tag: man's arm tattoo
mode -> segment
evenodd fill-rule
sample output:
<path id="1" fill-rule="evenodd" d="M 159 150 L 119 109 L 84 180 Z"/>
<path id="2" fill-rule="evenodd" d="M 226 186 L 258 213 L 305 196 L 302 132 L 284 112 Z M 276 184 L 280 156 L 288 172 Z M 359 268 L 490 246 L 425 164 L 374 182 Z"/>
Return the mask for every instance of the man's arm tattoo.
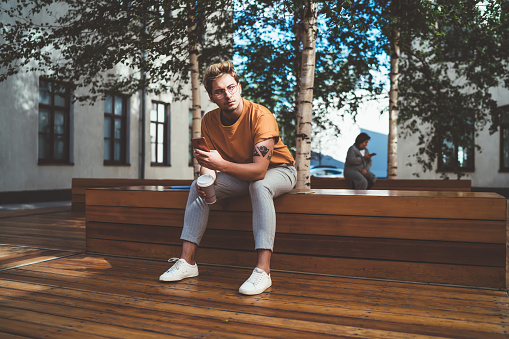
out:
<path id="1" fill-rule="evenodd" d="M 262 157 L 265 157 L 269 151 L 269 149 L 265 146 L 258 146 L 257 148 Z"/>
<path id="2" fill-rule="evenodd" d="M 257 151 L 255 146 L 255 148 L 253 152 L 253 157 L 257 156 L 261 156 L 260 155 Z"/>
<path id="3" fill-rule="evenodd" d="M 273 151 L 271 150 L 269 155 L 267 159 L 270 161 L 272 157 L 273 153 Z"/>

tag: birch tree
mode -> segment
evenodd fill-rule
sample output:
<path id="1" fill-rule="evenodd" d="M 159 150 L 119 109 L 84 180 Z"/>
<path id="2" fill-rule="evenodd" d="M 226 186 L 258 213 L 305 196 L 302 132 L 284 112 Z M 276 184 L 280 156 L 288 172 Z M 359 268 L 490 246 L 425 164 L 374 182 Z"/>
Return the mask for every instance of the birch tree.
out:
<path id="1" fill-rule="evenodd" d="M 296 143 L 296 156 L 297 180 L 296 188 L 298 191 L 305 192 L 310 190 L 310 170 L 311 148 L 311 139 L 313 104 L 313 96 L 315 65 L 317 26 L 317 2 L 310 0 L 304 2 L 303 39 L 301 78 L 299 79 L 296 124 L 297 128 Z"/>
<path id="2" fill-rule="evenodd" d="M 398 97 L 399 75 L 399 68 L 400 48 L 399 44 L 400 34 L 400 29 L 399 25 L 400 19 L 398 16 L 399 9 L 399 0 L 393 0 L 391 4 L 392 23 L 391 26 L 392 29 L 390 42 L 390 78 L 389 101 L 389 123 L 388 146 L 387 169 L 387 179 L 397 179 L 397 154 L 398 132 Z"/>

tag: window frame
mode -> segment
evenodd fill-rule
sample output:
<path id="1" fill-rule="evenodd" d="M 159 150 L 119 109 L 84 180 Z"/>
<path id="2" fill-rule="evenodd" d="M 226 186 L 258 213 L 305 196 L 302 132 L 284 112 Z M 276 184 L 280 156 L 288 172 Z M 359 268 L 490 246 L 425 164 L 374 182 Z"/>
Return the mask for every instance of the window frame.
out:
<path id="1" fill-rule="evenodd" d="M 71 133 L 72 109 L 72 92 L 68 83 L 41 76 L 39 80 L 38 88 L 40 93 L 41 89 L 41 82 L 51 83 L 50 104 L 42 103 L 40 100 L 40 94 L 39 95 L 38 110 L 38 119 L 40 119 L 41 112 L 41 108 L 49 111 L 49 132 L 40 132 L 40 120 L 38 120 L 38 165 L 72 165 Z M 64 113 L 64 130 L 63 134 L 64 148 L 64 159 L 57 159 L 55 156 L 55 111 L 60 111 Z M 41 158 L 40 147 L 40 139 L 41 135 L 49 135 L 50 152 L 50 156 L 46 158 Z M 57 106 L 55 103 L 56 90 L 57 87 L 65 89 L 64 94 L 65 106 Z"/>
<path id="2" fill-rule="evenodd" d="M 154 167 L 161 166 L 171 166 L 170 148 L 170 111 L 171 107 L 169 103 L 167 103 L 160 101 L 152 101 L 152 108 L 156 105 L 156 112 L 158 112 L 159 105 L 164 105 L 164 122 L 156 121 L 152 120 L 152 113 L 153 109 L 151 109 L 151 113 L 149 118 L 150 124 L 149 134 L 150 136 L 150 150 L 151 154 L 150 161 L 151 159 L 150 165 Z M 163 125 L 163 148 L 162 152 L 163 154 L 163 158 L 161 162 L 153 160 L 153 149 L 152 145 L 155 144 L 155 150 L 156 160 L 157 160 L 158 148 L 157 138 L 159 129 L 157 128 L 159 125 Z M 152 125 L 155 124 L 156 138 L 155 142 L 152 141 Z M 157 118 L 159 113 L 156 113 Z"/>
<path id="3" fill-rule="evenodd" d="M 104 103 L 104 116 L 103 123 L 104 125 L 107 117 L 111 119 L 110 137 L 107 138 L 104 134 L 105 128 L 103 125 L 103 164 L 106 166 L 123 166 L 128 165 L 128 133 L 129 123 L 128 119 L 129 103 L 129 96 L 117 93 L 108 93 L 105 98 Z M 123 128 L 120 138 L 115 138 L 115 119 L 121 119 Z M 118 98 L 122 100 L 122 115 L 115 115 L 115 102 Z M 115 140 L 120 140 L 120 160 L 114 160 L 115 156 Z M 110 152 L 112 159 L 106 159 L 104 151 L 107 139 L 110 139 Z M 106 113 L 106 97 L 112 97 L 112 102 L 111 113 Z"/>

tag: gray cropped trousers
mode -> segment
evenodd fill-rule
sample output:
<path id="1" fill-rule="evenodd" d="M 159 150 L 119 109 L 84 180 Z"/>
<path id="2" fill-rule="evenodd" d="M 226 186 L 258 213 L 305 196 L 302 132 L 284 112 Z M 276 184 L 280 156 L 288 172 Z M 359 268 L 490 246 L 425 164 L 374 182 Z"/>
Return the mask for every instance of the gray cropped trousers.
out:
<path id="1" fill-rule="evenodd" d="M 289 166 L 284 164 L 277 167 L 269 169 L 266 173 L 265 178 L 257 181 L 250 182 L 237 179 L 227 174 L 219 172 L 217 174 L 217 184 L 215 187 L 217 199 L 229 198 L 246 194 L 250 194 L 252 203 L 253 217 L 252 222 L 255 244 L 255 249 L 268 249 L 273 250 L 276 227 L 276 217 L 273 199 L 292 190 L 295 185 L 296 181 L 297 172 L 294 166 Z M 181 239 L 199 245 L 207 227 L 209 212 L 209 205 L 198 195 L 195 184 L 196 184 L 196 179 L 191 186 L 185 212 L 184 223 Z"/>

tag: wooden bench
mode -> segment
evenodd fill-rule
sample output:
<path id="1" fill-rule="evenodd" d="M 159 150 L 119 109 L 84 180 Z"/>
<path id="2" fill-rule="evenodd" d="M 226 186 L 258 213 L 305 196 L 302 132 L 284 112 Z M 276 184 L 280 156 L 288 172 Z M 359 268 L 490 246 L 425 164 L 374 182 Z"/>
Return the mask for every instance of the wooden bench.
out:
<path id="1" fill-rule="evenodd" d="M 170 179 L 142 179 L 120 178 L 72 178 L 72 191 L 71 206 L 73 211 L 85 211 L 85 193 L 87 189 L 92 188 L 120 187 L 137 186 L 150 185 L 159 186 L 189 186 L 193 180 L 185 179 L 180 180 Z"/>
<path id="2" fill-rule="evenodd" d="M 506 264 L 506 199 L 498 194 L 473 192 L 361 191 L 328 189 L 305 195 L 292 192 L 276 199 L 277 229 L 272 269 L 358 277 L 503 289 L 507 289 Z M 89 189 L 86 194 L 87 251 L 112 255 L 164 259 L 180 255 L 181 244 L 180 237 L 188 191 L 167 191 L 161 185 L 119 188 Z M 251 227 L 251 205 L 248 196 L 226 199 L 211 206 L 209 225 L 197 255 L 197 261 L 202 263 L 253 267 L 256 258 Z"/>
<path id="3" fill-rule="evenodd" d="M 89 188 L 114 187 L 143 186 L 148 186 L 152 185 L 157 186 L 171 186 L 190 185 L 193 180 L 141 179 L 119 178 L 115 179 L 111 178 L 72 178 L 72 211 L 85 211 L 85 191 Z M 399 179 L 393 180 L 379 179 L 373 189 L 382 190 L 403 190 L 432 191 L 462 191 L 466 192 L 471 191 L 471 180 L 441 180 L 419 179 Z M 314 189 L 350 189 L 348 183 L 342 178 L 333 178 L 311 177 L 311 187 Z"/>
<path id="4" fill-rule="evenodd" d="M 446 191 L 467 192 L 471 192 L 471 180 L 449 180 L 427 179 L 394 179 L 390 180 L 386 179 L 377 179 L 376 184 L 370 189 L 377 190 L 399 190 L 422 191 Z M 343 178 L 311 177 L 311 185 L 312 189 L 349 189 L 351 188 L 348 182 Z"/>

